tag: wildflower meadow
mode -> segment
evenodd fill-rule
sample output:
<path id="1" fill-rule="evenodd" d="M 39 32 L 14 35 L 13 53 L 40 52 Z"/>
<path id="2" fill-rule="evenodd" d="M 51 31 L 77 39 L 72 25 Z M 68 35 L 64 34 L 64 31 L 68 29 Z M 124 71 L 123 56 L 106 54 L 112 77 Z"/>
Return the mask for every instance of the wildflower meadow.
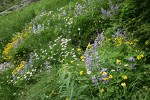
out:
<path id="1" fill-rule="evenodd" d="M 149 24 L 150 20 L 149 15 L 150 11 L 149 7 L 150 3 L 149 0 L 142 1 L 132 0 L 39 0 L 39 1 L 31 3 L 17 10 L 15 10 L 8 14 L 0 15 L 0 100 L 149 100 L 150 96 L 150 37 L 149 30 L 150 32 Z"/>

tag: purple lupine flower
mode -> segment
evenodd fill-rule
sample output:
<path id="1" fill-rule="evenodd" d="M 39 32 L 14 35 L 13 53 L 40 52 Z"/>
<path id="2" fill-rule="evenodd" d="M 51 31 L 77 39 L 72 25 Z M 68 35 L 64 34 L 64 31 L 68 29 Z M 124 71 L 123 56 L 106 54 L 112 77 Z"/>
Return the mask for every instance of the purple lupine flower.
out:
<path id="1" fill-rule="evenodd" d="M 136 71 L 137 66 L 136 62 L 134 65 L 133 63 L 133 69 L 135 69 Z"/>
<path id="2" fill-rule="evenodd" d="M 32 62 L 33 56 L 33 54 L 30 54 L 29 64 L 31 68 L 33 65 L 33 60 Z"/>
<path id="3" fill-rule="evenodd" d="M 94 85 L 98 85 L 98 81 L 95 76 L 93 77 L 92 78 L 92 82 Z"/>
<path id="4" fill-rule="evenodd" d="M 107 68 L 102 68 L 101 72 L 106 72 L 107 70 Z"/>
<path id="5" fill-rule="evenodd" d="M 100 76 L 99 76 L 96 78 L 100 81 L 102 81 L 104 79 Z"/>
<path id="6" fill-rule="evenodd" d="M 103 84 L 108 84 L 109 82 L 109 80 L 105 81 L 103 81 Z"/>
<path id="7" fill-rule="evenodd" d="M 100 35 L 99 32 L 94 42 L 93 46 L 95 49 L 98 45 L 99 40 L 100 42 Z"/>
<path id="8" fill-rule="evenodd" d="M 110 7 L 110 9 L 113 13 L 115 9 L 115 8 L 113 4 L 111 2 Z"/>
<path id="9" fill-rule="evenodd" d="M 109 18 L 112 17 L 111 11 L 107 11 L 106 13 L 108 18 L 109 16 Z"/>
<path id="10" fill-rule="evenodd" d="M 24 69 L 27 70 L 28 68 L 28 66 L 27 62 L 24 62 Z"/>
<path id="11" fill-rule="evenodd" d="M 101 12 L 103 16 L 106 16 L 108 14 L 106 13 L 107 11 L 103 9 L 105 8 L 101 8 Z"/>
<path id="12" fill-rule="evenodd" d="M 92 57 L 90 56 L 86 53 L 85 54 L 85 61 L 84 59 L 85 63 L 85 66 L 93 66 Z"/>
<path id="13" fill-rule="evenodd" d="M 100 56 L 98 54 L 95 58 L 96 64 L 94 65 L 99 66 L 100 66 L 100 61 L 101 63 Z"/>

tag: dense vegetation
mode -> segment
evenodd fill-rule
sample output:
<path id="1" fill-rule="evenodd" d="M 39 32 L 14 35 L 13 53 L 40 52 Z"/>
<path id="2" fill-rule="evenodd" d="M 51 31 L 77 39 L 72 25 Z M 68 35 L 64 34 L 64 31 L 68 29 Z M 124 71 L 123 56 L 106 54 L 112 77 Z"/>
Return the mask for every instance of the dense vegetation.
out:
<path id="1" fill-rule="evenodd" d="M 1 12 L 8 9 L 9 8 L 19 3 L 20 3 L 21 0 L 1 0 L 0 3 L 0 12 Z"/>
<path id="2" fill-rule="evenodd" d="M 40 0 L 42 1 L 32 3 L 20 10 L 14 11 L 7 15 L 0 16 L 0 64 L 0 99 L 3 100 L 102 100 L 149 100 L 150 94 L 150 55 L 149 51 L 150 47 L 150 36 L 149 32 L 150 30 L 149 24 L 150 20 L 149 16 L 150 12 L 150 5 L 149 0 L 94 0 Z"/>

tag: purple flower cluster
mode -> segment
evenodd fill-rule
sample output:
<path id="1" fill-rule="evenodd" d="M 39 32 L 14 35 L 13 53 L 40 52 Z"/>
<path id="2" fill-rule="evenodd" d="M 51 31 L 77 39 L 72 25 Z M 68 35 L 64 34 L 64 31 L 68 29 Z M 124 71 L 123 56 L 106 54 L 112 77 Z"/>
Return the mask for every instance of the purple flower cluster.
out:
<path id="1" fill-rule="evenodd" d="M 102 46 L 102 42 L 103 42 L 105 38 L 102 31 L 102 33 L 99 33 L 97 30 L 97 36 L 93 44 L 90 45 L 90 43 L 86 49 L 85 53 L 84 54 L 85 60 L 84 58 L 85 65 L 87 70 L 92 72 L 95 71 L 99 70 L 101 65 L 100 62 L 101 62 L 100 57 L 98 53 L 98 47 L 101 47 Z M 98 81 L 99 81 L 98 77 L 94 75 L 91 80 L 93 81 L 91 82 L 95 85 L 98 85 Z"/>
<path id="2" fill-rule="evenodd" d="M 136 62 L 135 58 L 133 57 L 131 57 L 127 60 L 131 63 L 130 64 L 131 69 L 134 69 L 135 70 L 137 65 Z"/>
<path id="3" fill-rule="evenodd" d="M 104 42 L 104 37 L 103 33 L 99 34 L 97 31 L 98 34 L 97 37 L 94 42 L 95 43 L 91 45 L 91 48 L 87 48 L 84 55 L 85 57 L 85 61 L 84 59 L 85 63 L 85 67 L 86 65 L 87 69 L 90 69 L 91 71 L 96 68 L 92 68 L 94 67 L 99 67 L 100 65 L 100 55 L 99 57 L 97 48 L 101 45 L 102 45 L 103 40 Z"/>
<path id="4" fill-rule="evenodd" d="M 110 9 L 106 10 L 103 8 L 101 8 L 101 12 L 103 16 L 110 17 L 108 18 L 112 17 L 112 15 L 116 14 L 118 11 L 118 5 L 116 4 L 117 5 L 112 4 L 111 0 L 110 2 Z"/>

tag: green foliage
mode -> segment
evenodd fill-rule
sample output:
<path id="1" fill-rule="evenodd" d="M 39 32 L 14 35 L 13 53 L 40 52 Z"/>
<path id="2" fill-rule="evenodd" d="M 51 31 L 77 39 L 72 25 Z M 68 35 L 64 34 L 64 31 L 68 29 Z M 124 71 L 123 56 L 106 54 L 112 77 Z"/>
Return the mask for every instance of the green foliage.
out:
<path id="1" fill-rule="evenodd" d="M 150 39 L 150 35 L 148 33 L 149 29 L 148 26 L 149 28 L 150 17 L 149 19 L 150 10 L 149 6 L 150 2 L 149 0 L 141 1 L 143 0 L 126 0 L 122 5 L 120 12 L 121 14 L 120 13 L 121 20 L 122 20 L 124 24 L 123 23 L 123 27 L 125 27 L 129 32 L 134 33 L 134 36 L 140 38 L 140 40 L 139 44 L 141 44 L 141 46 L 145 44 L 145 42 L 149 40 Z M 143 48 L 145 48 L 144 46 Z M 149 47 L 148 48 L 149 50 Z"/>

